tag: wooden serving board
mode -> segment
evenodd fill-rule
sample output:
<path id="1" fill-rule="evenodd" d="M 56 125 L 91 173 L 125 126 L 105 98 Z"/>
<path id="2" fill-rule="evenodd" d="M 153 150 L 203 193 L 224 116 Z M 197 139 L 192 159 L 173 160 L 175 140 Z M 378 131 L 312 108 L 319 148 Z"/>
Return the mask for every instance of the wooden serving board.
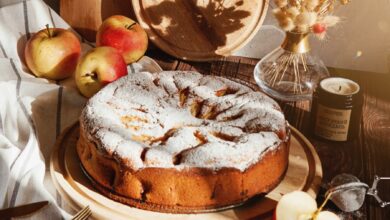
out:
<path id="1" fill-rule="evenodd" d="M 151 41 L 162 50 L 169 54 L 181 59 L 198 61 L 215 59 L 224 56 L 228 56 L 245 45 L 257 32 L 262 24 L 265 17 L 268 6 L 268 0 L 247 1 L 245 0 L 131 0 L 133 8 L 138 21 L 147 32 Z"/>
<path id="2" fill-rule="evenodd" d="M 95 42 L 96 34 L 99 27 L 104 20 L 110 16 L 119 14 L 135 19 L 131 5 L 131 3 L 127 0 L 60 0 L 60 14 L 63 19 L 73 28 L 86 39 L 91 42 Z"/>
<path id="3" fill-rule="evenodd" d="M 57 141 L 56 145 L 51 157 L 50 168 L 51 176 L 55 186 L 61 195 L 74 209 L 78 210 L 87 205 L 91 208 L 94 218 L 99 219 L 158 219 L 246 219 L 256 217 L 266 218 L 272 216 L 272 212 L 281 196 L 286 193 L 296 190 L 304 190 L 315 198 L 319 189 L 322 178 L 322 172 L 321 163 L 315 149 L 303 135 L 293 127 L 291 129 L 292 133 L 289 160 L 289 166 L 285 177 L 278 187 L 264 197 L 252 199 L 241 206 L 222 211 L 218 211 L 209 213 L 193 214 L 171 214 L 161 213 L 143 210 L 131 207 L 112 200 L 102 195 L 94 188 L 89 180 L 84 174 L 81 169 L 81 165 L 76 152 L 76 145 L 79 135 L 79 125 L 78 123 L 65 130 Z"/>

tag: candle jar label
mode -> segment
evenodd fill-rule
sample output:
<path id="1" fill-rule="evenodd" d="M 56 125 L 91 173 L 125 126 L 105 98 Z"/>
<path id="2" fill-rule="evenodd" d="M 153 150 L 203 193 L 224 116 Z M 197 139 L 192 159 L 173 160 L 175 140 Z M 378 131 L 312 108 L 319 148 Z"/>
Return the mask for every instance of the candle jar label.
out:
<path id="1" fill-rule="evenodd" d="M 326 107 L 320 104 L 319 103 L 317 112 L 315 130 L 315 134 L 319 136 L 330 140 L 339 141 L 346 141 L 348 137 L 348 133 L 350 121 L 351 113 L 351 109 L 338 109 Z"/>

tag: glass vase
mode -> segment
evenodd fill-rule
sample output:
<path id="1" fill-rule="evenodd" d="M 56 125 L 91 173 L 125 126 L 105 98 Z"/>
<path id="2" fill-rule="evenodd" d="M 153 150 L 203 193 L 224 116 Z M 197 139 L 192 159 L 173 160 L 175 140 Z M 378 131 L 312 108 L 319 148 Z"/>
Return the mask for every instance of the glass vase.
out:
<path id="1" fill-rule="evenodd" d="M 310 53 L 309 37 L 309 33 L 299 33 L 287 32 L 285 39 L 282 45 L 271 52 L 258 62 L 254 70 L 254 78 L 263 91 L 272 97 L 284 101 L 292 101 L 311 100 L 313 92 L 321 79 L 329 76 L 329 72 L 321 59 Z"/>

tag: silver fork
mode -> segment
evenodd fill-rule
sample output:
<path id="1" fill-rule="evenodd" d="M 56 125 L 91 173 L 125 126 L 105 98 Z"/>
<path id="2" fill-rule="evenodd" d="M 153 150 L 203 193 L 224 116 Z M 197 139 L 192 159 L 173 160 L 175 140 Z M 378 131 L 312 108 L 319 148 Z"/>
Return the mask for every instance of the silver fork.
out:
<path id="1" fill-rule="evenodd" d="M 89 207 L 90 206 L 85 206 L 84 208 L 79 211 L 76 215 L 73 216 L 72 220 L 84 220 L 88 219 L 91 215 L 92 213 Z"/>

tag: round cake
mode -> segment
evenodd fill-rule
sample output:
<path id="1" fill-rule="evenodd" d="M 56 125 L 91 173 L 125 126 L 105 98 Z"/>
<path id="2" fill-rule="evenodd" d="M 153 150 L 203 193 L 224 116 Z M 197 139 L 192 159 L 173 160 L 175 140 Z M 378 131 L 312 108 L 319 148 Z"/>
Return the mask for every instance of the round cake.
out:
<path id="1" fill-rule="evenodd" d="M 225 78 L 214 76 L 205 76 L 197 72 L 169 71 L 154 74 L 143 72 L 126 76 L 108 85 L 89 100 L 80 117 L 80 135 L 77 145 L 77 151 L 84 169 L 101 192 L 113 199 L 139 208 L 165 212 L 192 212 L 209 209 L 215 209 L 241 203 L 257 195 L 268 192 L 278 185 L 283 178 L 288 165 L 289 141 L 288 125 L 280 108 L 276 102 L 261 92 L 256 92 L 248 87 Z"/>

